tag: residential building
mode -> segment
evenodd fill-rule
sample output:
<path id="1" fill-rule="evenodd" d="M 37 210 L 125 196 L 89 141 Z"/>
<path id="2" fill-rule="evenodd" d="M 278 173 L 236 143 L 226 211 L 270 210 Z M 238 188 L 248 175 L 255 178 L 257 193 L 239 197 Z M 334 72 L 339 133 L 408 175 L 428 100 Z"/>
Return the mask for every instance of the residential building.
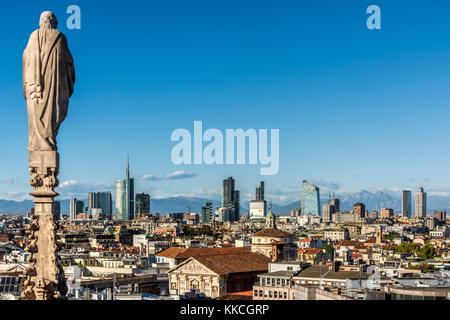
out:
<path id="1" fill-rule="evenodd" d="M 145 193 L 139 193 L 141 194 L 136 194 L 136 199 L 135 203 L 136 209 L 136 217 L 142 217 L 142 216 L 150 214 L 150 195 Z"/>
<path id="2" fill-rule="evenodd" d="M 346 229 L 342 229 L 344 230 L 333 230 L 325 231 L 323 237 L 325 240 L 338 241 L 348 240 L 350 239 L 350 235 L 348 230 Z"/>
<path id="3" fill-rule="evenodd" d="M 383 219 L 388 219 L 393 217 L 394 216 L 394 212 L 393 209 L 389 208 L 384 208 L 380 209 L 380 218 Z"/>
<path id="4" fill-rule="evenodd" d="M 427 200 L 426 193 L 423 188 L 424 187 L 419 187 L 418 191 L 416 192 L 415 199 L 415 217 L 418 218 L 425 218 L 426 216 L 426 204 Z"/>
<path id="5" fill-rule="evenodd" d="M 365 210 L 366 212 L 365 205 L 363 204 L 358 202 L 353 205 L 353 213 L 356 215 L 357 219 L 361 220 L 365 218 Z"/>
<path id="6" fill-rule="evenodd" d="M 206 204 L 201 210 L 201 219 L 203 224 L 212 222 L 213 220 L 214 222 L 214 218 L 212 206 L 212 202 L 206 202 Z"/>

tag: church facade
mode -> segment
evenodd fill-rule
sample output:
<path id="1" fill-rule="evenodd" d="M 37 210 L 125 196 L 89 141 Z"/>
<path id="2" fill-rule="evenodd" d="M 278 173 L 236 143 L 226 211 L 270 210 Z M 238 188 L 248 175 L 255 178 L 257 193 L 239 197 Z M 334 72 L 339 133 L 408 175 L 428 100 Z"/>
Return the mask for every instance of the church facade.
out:
<path id="1" fill-rule="evenodd" d="M 246 291 L 251 291 L 258 274 L 267 272 L 270 260 L 266 257 L 257 253 L 240 253 L 242 254 L 219 255 L 194 257 L 190 258 L 172 269 L 168 271 L 169 281 L 169 289 L 171 295 L 183 295 L 188 292 L 204 293 L 207 297 L 216 298 L 225 294 Z"/>
<path id="2" fill-rule="evenodd" d="M 295 260 L 297 248 L 294 242 L 294 236 L 293 234 L 276 228 L 276 217 L 271 210 L 266 217 L 266 227 L 252 235 L 251 251 L 255 253 L 259 253 L 264 255 L 274 261 L 288 261 Z"/>

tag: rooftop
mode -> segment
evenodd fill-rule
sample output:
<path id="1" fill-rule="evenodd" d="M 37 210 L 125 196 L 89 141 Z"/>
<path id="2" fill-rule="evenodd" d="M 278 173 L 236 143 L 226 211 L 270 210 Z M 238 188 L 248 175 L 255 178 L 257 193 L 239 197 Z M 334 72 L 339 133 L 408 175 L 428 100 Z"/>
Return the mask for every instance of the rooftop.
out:
<path id="1" fill-rule="evenodd" d="M 268 229 L 263 229 L 253 234 L 253 236 L 266 237 L 286 237 L 291 236 L 294 234 L 285 231 L 274 228 L 266 228 Z"/>

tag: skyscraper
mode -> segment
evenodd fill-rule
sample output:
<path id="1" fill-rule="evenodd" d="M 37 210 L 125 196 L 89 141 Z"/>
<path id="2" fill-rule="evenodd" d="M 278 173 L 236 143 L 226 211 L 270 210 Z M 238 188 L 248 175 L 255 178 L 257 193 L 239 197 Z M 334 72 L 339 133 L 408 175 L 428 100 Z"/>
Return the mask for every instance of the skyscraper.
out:
<path id="1" fill-rule="evenodd" d="M 235 190 L 235 181 L 231 176 L 227 179 L 223 179 L 223 183 L 222 206 L 224 210 L 224 221 L 231 221 L 229 222 L 239 221 L 240 215 L 240 195 L 239 191 Z"/>
<path id="2" fill-rule="evenodd" d="M 411 217 L 411 191 L 407 190 L 403 190 L 402 193 L 402 216 L 405 217 Z"/>
<path id="3" fill-rule="evenodd" d="M 55 201 L 53 202 L 52 211 L 53 215 L 55 220 L 59 220 L 61 215 L 61 205 L 60 201 Z"/>
<path id="4" fill-rule="evenodd" d="M 332 216 L 335 210 L 334 205 L 331 204 L 331 202 L 326 202 L 322 207 L 322 221 L 325 222 L 331 222 L 332 220 Z"/>
<path id="5" fill-rule="evenodd" d="M 79 213 L 82 213 L 84 208 L 84 202 L 76 199 L 77 198 L 70 198 L 70 208 L 69 217 L 70 221 L 74 221 Z"/>
<path id="6" fill-rule="evenodd" d="M 264 201 L 264 181 L 261 181 L 260 184 L 260 186 L 256 188 L 256 199 L 254 200 L 260 201 Z"/>
<path id="7" fill-rule="evenodd" d="M 311 183 L 303 179 L 302 185 L 301 206 L 301 214 L 304 215 L 308 214 L 317 215 L 321 216 L 320 199 L 320 192 L 318 187 Z"/>
<path id="8" fill-rule="evenodd" d="M 424 192 L 423 187 L 419 187 L 418 190 L 415 195 L 415 217 L 418 218 L 425 218 L 426 216 L 426 192 Z"/>
<path id="9" fill-rule="evenodd" d="M 250 210 L 249 215 L 250 219 L 261 219 L 265 217 L 266 216 L 267 208 L 267 204 L 265 200 L 264 199 L 264 183 L 262 180 L 259 187 L 256 187 L 256 191 L 255 200 L 251 200 L 250 203 Z"/>
<path id="10" fill-rule="evenodd" d="M 136 209 L 136 216 L 139 217 L 143 216 L 145 214 L 150 214 L 150 195 L 148 194 L 142 193 L 140 194 L 136 194 L 136 203 L 135 201 Z"/>
<path id="11" fill-rule="evenodd" d="M 116 220 L 132 220 L 134 217 L 134 179 L 130 178 L 129 165 L 129 160 L 127 156 L 126 180 L 117 180 L 115 183 L 115 197 L 116 195 L 115 204 L 115 214 Z"/>
<path id="12" fill-rule="evenodd" d="M 92 215 L 92 211 L 99 212 L 99 210 L 91 210 L 94 209 L 101 209 L 101 213 L 102 219 L 111 219 L 112 213 L 112 197 L 111 192 L 92 192 L 88 194 L 88 213 Z"/>
<path id="13" fill-rule="evenodd" d="M 334 207 L 334 212 L 332 213 L 339 212 L 340 212 L 340 201 L 339 199 L 334 197 L 334 192 L 333 194 L 333 198 L 330 200 L 330 204 Z"/>
<path id="14" fill-rule="evenodd" d="M 204 224 L 212 221 L 213 219 L 212 202 L 206 202 L 206 204 L 201 210 L 201 215 L 202 223 Z"/>

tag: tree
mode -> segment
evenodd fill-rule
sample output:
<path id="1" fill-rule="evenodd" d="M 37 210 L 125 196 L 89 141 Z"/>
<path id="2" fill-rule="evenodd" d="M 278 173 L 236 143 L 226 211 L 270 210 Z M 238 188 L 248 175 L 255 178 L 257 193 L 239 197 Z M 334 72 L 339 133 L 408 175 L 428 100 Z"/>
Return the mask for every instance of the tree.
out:
<path id="1" fill-rule="evenodd" d="M 332 258 L 333 256 L 334 258 L 334 252 L 335 250 L 333 246 L 329 244 L 324 244 L 322 248 L 329 252 Z"/>
<path id="2" fill-rule="evenodd" d="M 418 253 L 420 250 L 420 245 L 416 243 L 411 243 L 403 242 L 400 244 L 395 246 L 394 251 L 400 253 L 405 253 L 409 254 Z"/>
<path id="3" fill-rule="evenodd" d="M 434 248 L 432 244 L 428 242 L 421 248 L 419 255 L 422 259 L 426 260 L 435 258 L 434 257 Z"/>

